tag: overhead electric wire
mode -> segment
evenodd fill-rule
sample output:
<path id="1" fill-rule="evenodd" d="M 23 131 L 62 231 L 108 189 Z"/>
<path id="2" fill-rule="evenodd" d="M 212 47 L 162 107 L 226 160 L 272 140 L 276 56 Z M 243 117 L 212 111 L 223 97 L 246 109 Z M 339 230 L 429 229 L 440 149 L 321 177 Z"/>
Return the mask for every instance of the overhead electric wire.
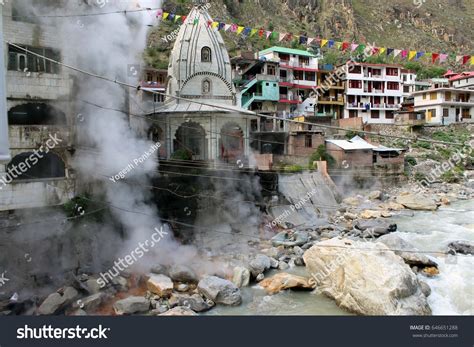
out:
<path id="1" fill-rule="evenodd" d="M 9 17 L 17 19 L 24 18 L 60 18 L 83 17 L 89 17 L 106 15 L 117 14 L 127 14 L 148 11 L 156 11 L 162 8 L 142 8 L 140 9 L 130 9 L 118 10 L 107 12 L 83 13 L 68 14 L 56 15 L 48 15 L 44 14 L 30 15 L 25 16 L 23 15 L 10 15 L 12 16 L 3 15 L 3 17 Z"/>
<path id="2" fill-rule="evenodd" d="M 355 131 L 352 129 L 348 129 L 340 127 L 318 124 L 307 122 L 303 122 L 295 120 L 266 115 L 250 111 L 237 109 L 232 107 L 227 107 L 223 105 L 218 105 L 180 97 L 161 92 L 143 89 L 143 91 L 153 94 L 161 95 L 172 99 L 184 101 L 227 111 L 237 113 L 269 119 L 313 126 L 317 125 L 318 127 L 350 132 Z M 86 75 L 133 89 L 140 90 L 141 87 L 124 82 L 84 70 L 58 61 L 37 53 L 32 52 L 25 48 L 8 41 L 4 41 L 8 44 L 25 52 L 72 70 Z M 410 137 L 379 133 L 361 130 L 360 133 L 381 137 L 401 139 L 409 141 L 415 141 L 456 146 L 463 146 L 466 144 L 451 142 L 434 140 L 415 137 Z"/>

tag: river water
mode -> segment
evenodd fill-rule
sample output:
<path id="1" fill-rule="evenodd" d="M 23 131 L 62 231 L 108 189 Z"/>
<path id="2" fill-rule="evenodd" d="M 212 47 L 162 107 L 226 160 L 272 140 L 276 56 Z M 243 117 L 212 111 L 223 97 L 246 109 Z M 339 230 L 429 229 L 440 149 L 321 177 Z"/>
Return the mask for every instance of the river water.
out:
<path id="1" fill-rule="evenodd" d="M 393 218 L 398 225 L 397 234 L 420 250 L 426 251 L 445 252 L 449 242 L 459 240 L 468 240 L 474 243 L 474 200 L 469 201 L 461 201 L 445 207 L 435 212 L 415 212 L 414 216 L 402 215 Z M 474 315 L 474 257 L 459 255 L 450 258 L 439 255 L 431 256 L 439 265 L 440 274 L 432 279 L 419 274 L 421 279 L 428 283 L 432 289 L 432 294 L 427 298 L 434 315 Z M 263 289 L 255 285 L 251 287 L 242 289 L 243 301 L 242 305 L 238 307 L 218 306 L 206 314 L 213 315 L 349 315 L 349 313 L 339 308 L 334 301 L 322 295 L 304 291 L 287 291 L 270 296 L 265 293 Z M 296 267 L 288 270 L 288 272 L 308 277 L 305 267 Z M 271 272 L 265 276 L 272 276 Z"/>
<path id="2" fill-rule="evenodd" d="M 460 201 L 444 207 L 435 212 L 415 212 L 414 217 L 400 216 L 394 219 L 398 226 L 397 234 L 405 240 L 411 243 L 420 250 L 427 251 L 438 251 L 445 252 L 448 244 L 452 241 L 463 240 L 474 242 L 474 200 Z M 452 257 L 445 257 L 441 255 L 431 256 L 439 265 L 440 274 L 433 278 L 420 277 L 432 287 L 432 294 L 427 298 L 434 315 L 474 315 L 474 256 L 459 255 Z"/>

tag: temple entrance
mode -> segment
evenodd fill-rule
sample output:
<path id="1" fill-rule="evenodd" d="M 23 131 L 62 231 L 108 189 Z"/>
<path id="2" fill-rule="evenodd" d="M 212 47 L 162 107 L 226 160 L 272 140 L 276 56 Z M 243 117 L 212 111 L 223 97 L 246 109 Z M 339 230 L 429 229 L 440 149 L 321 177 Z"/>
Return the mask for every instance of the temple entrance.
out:
<path id="1" fill-rule="evenodd" d="M 220 135 L 220 159 L 226 162 L 231 162 L 235 163 L 238 159 L 242 159 L 245 155 L 244 148 L 244 134 L 241 128 L 237 124 L 233 123 L 227 123 L 222 127 Z"/>
<path id="2" fill-rule="evenodd" d="M 186 122 L 181 125 L 176 132 L 175 140 L 173 142 L 173 146 L 174 152 L 172 156 L 174 158 L 192 160 L 208 160 L 208 145 L 204 128 L 200 124 L 193 122 Z"/>

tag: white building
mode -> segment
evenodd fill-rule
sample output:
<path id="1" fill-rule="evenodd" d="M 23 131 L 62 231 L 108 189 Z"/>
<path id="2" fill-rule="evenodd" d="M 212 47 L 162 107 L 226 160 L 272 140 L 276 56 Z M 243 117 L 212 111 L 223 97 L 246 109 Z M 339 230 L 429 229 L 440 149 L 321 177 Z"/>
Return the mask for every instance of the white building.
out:
<path id="1" fill-rule="evenodd" d="M 7 63 L 6 82 L 7 109 L 9 125 L 9 139 L 12 161 L 6 165 L 0 164 L 0 211 L 58 205 L 66 202 L 73 196 L 74 182 L 69 165 L 72 146 L 72 127 L 76 117 L 73 111 L 73 105 L 70 100 L 70 95 L 73 85 L 73 80 L 67 71 L 48 61 L 26 53 L 22 50 L 3 42 Z M 61 51 L 57 28 L 39 24 L 27 13 L 22 12 L 20 1 L 8 1 L 3 6 L 3 32 L 6 40 L 34 52 L 56 60 L 63 60 L 67 52 Z M 61 141 L 48 153 L 43 153 L 36 164 L 25 167 L 25 161 L 55 133 Z"/>
<path id="2" fill-rule="evenodd" d="M 467 89 L 447 88 L 436 88 L 423 91 L 413 93 L 414 99 L 414 111 L 423 113 L 425 114 L 426 124 L 439 125 L 446 125 L 459 122 L 472 122 L 474 118 L 474 90 Z"/>
<path id="3" fill-rule="evenodd" d="M 347 62 L 346 90 L 346 105 L 344 113 L 344 118 L 350 118 L 361 117 L 365 123 L 393 123 L 394 117 L 394 111 L 399 109 L 403 98 L 402 69 L 401 65 L 376 64 Z"/>
<path id="4" fill-rule="evenodd" d="M 186 21 L 182 24 L 170 56 L 168 72 L 167 94 L 180 98 L 201 102 L 208 105 L 202 105 L 185 100 L 168 97 L 163 106 L 149 116 L 157 121 L 149 131 L 156 135 L 155 141 L 160 141 L 166 149 L 166 157 L 171 158 L 210 162 L 216 165 L 221 161 L 235 164 L 246 163 L 249 156 L 249 141 L 250 121 L 256 117 L 242 113 L 249 112 L 236 105 L 237 100 L 236 93 L 232 80 L 231 63 L 221 34 L 208 24 L 212 19 L 203 5 L 196 5 L 189 14 Z M 224 111 L 219 106 L 227 108 Z"/>

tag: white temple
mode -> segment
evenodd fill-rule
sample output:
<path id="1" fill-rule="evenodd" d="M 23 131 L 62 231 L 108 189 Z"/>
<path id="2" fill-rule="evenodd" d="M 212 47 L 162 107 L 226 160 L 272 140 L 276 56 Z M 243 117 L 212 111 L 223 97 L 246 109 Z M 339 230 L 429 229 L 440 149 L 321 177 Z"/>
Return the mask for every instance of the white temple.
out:
<path id="1" fill-rule="evenodd" d="M 249 154 L 249 140 L 250 120 L 256 118 L 236 105 L 236 92 L 232 82 L 231 63 L 223 39 L 219 32 L 209 24 L 213 21 L 202 3 L 194 6 L 181 27 L 170 57 L 168 72 L 167 96 L 164 106 L 157 110 L 153 118 L 166 121 L 155 125 L 159 140 L 165 141 L 167 157 L 172 158 L 184 152 L 194 160 L 210 161 L 215 163 L 224 162 L 231 164 L 245 162 Z M 228 110 L 222 110 L 217 106 L 224 106 Z M 183 98 L 187 100 L 173 98 L 173 96 Z M 207 104 L 205 105 L 192 102 L 194 101 Z"/>

